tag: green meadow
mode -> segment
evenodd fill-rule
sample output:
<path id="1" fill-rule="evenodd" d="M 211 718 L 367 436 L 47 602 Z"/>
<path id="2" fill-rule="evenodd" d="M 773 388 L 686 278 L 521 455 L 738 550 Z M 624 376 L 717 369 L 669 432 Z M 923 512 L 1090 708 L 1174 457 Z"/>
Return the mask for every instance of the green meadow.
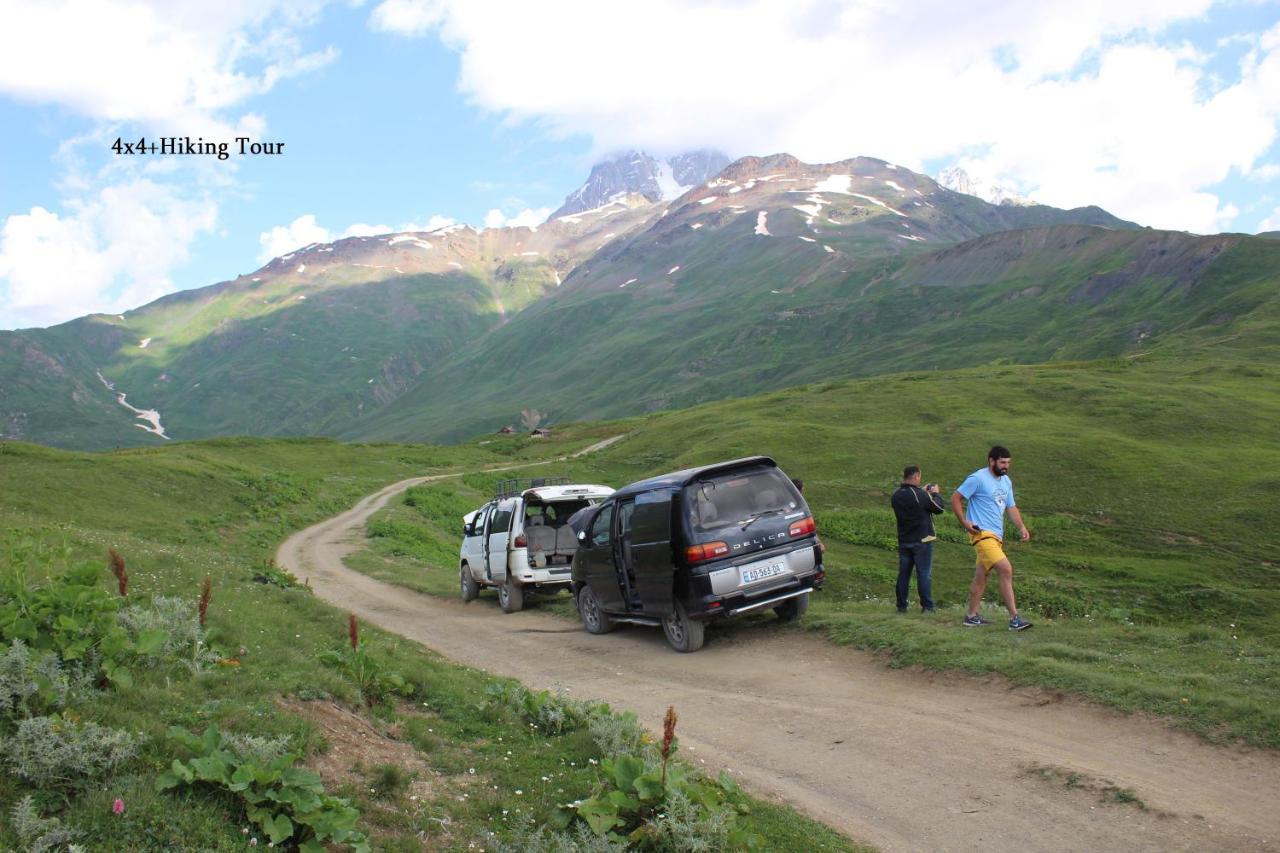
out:
<path id="1" fill-rule="evenodd" d="M 541 445 L 518 438 L 449 448 L 342 444 L 325 440 L 226 439 L 99 454 L 74 453 L 15 443 L 0 444 L 0 632 L 29 639 L 0 645 L 0 849 L 101 850 L 247 849 L 249 845 L 331 850 L 522 849 L 562 805 L 604 791 L 605 739 L 652 751 L 635 721 L 536 694 L 478 671 L 450 664 L 418 645 L 357 623 L 354 649 L 346 614 L 312 597 L 304 578 L 291 578 L 268 561 L 286 534 L 344 510 L 365 494 L 405 477 L 541 459 L 586 445 L 604 432 L 587 429 Z M 739 830 L 774 850 L 851 850 L 848 840 L 787 809 L 730 792 Z M 208 582 L 204 627 L 196 623 L 205 578 Z M 123 571 L 112 573 L 108 549 L 124 559 Z M 39 665 L 22 663 L 24 650 L 41 656 Z M 661 729 L 661 720 L 642 720 L 648 730 Z"/>

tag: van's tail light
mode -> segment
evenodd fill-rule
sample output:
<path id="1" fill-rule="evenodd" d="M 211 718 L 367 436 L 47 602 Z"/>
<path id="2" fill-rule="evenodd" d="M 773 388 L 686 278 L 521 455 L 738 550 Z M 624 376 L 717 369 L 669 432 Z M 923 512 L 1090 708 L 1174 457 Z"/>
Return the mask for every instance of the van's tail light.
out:
<path id="1" fill-rule="evenodd" d="M 729 554 L 729 546 L 724 541 L 715 541 L 707 543 L 686 547 L 685 557 L 688 563 L 697 563 Z"/>
<path id="2" fill-rule="evenodd" d="M 810 535 L 816 533 L 816 521 L 811 517 L 807 517 L 791 524 L 789 528 L 789 535 L 793 537 Z"/>
<path id="3" fill-rule="evenodd" d="M 523 533 L 516 536 L 514 540 L 514 547 L 519 548 L 523 548 L 527 547 L 527 538 Z"/>

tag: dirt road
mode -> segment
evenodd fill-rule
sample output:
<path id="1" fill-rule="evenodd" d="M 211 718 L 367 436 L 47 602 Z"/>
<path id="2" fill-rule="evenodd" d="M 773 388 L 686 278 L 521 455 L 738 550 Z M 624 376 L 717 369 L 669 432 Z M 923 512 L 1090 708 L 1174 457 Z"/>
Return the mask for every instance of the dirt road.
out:
<path id="1" fill-rule="evenodd" d="M 533 688 L 563 687 L 580 698 L 596 698 L 633 711 L 655 728 L 668 704 L 679 709 L 683 754 L 694 763 L 727 768 L 754 793 L 781 798 L 852 837 L 887 850 L 1280 850 L 1280 758 L 1275 753 L 1215 747 L 1163 725 L 1033 689 L 1013 689 L 1003 681 L 887 669 L 871 655 L 830 645 L 817 637 L 757 625 L 728 637 L 712 633 L 704 650 L 688 656 L 668 650 L 660 630 L 623 627 L 608 636 L 589 636 L 578 625 L 536 610 L 504 616 L 490 593 L 469 604 L 433 598 L 376 581 L 344 567 L 342 557 L 363 545 L 366 519 L 399 491 L 434 478 L 418 478 L 391 485 L 335 518 L 299 532 L 279 547 L 277 561 L 310 582 L 317 595 L 379 626 L 420 642 L 455 661 L 518 679 Z M 1148 807 L 1104 801 L 1087 780 L 1132 790 Z M 1036 765 L 1059 769 L 1056 781 L 1027 771 Z M 1087 782 L 1073 789 L 1064 783 L 1072 772 Z"/>

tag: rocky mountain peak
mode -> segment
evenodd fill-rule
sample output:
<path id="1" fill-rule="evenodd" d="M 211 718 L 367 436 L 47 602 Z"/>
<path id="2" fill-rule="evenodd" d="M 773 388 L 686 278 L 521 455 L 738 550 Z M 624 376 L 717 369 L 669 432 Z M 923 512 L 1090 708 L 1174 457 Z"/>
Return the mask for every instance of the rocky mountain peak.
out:
<path id="1" fill-rule="evenodd" d="M 1000 184 L 988 184 L 972 177 L 961 166 L 952 166 L 941 171 L 936 179 L 940 186 L 960 193 L 973 196 L 993 204 L 1027 205 L 1033 202 Z"/>
<path id="2" fill-rule="evenodd" d="M 692 187 L 718 174 L 729 162 L 728 157 L 718 151 L 703 149 L 660 159 L 638 150 L 628 151 L 596 164 L 585 183 L 567 196 L 562 206 L 551 215 L 552 219 L 598 208 L 620 194 L 638 194 L 653 202 L 674 199 Z"/>

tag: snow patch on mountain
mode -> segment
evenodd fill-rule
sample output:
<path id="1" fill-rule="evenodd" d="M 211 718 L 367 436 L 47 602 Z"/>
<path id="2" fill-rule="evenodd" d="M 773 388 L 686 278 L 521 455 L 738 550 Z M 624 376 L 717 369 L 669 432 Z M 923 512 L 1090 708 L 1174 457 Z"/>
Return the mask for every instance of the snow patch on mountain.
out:
<path id="1" fill-rule="evenodd" d="M 754 233 L 757 235 L 770 236 L 767 226 L 767 217 L 768 215 L 766 211 L 758 212 Z"/>

